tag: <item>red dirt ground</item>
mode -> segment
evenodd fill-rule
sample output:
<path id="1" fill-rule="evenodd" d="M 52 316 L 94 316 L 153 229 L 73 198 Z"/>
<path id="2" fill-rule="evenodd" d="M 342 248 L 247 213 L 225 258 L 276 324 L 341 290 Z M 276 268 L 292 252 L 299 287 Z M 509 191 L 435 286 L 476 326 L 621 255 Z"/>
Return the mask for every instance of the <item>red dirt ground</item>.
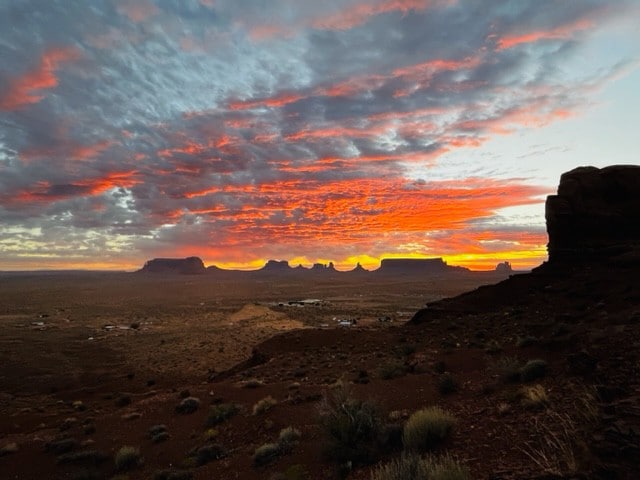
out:
<path id="1" fill-rule="evenodd" d="M 205 421 L 210 403 L 231 402 L 241 405 L 240 413 L 218 426 L 216 440 L 228 454 L 223 458 L 190 470 L 195 479 L 267 479 L 293 465 L 303 465 L 309 479 L 339 479 L 338 467 L 323 455 L 326 436 L 319 423 L 319 406 L 337 381 L 349 385 L 355 397 L 377 402 L 386 413 L 398 410 L 401 418 L 422 407 L 440 404 L 459 419 L 452 436 L 437 452 L 450 451 L 468 466 L 474 479 L 589 478 L 635 480 L 640 456 L 640 290 L 637 265 L 617 267 L 593 266 L 570 271 L 545 267 L 530 275 L 517 275 L 497 285 L 432 304 L 411 323 L 343 329 L 304 328 L 277 334 L 277 328 L 256 332 L 262 321 L 299 321 L 307 327 L 341 311 L 350 315 L 362 308 L 373 315 L 422 305 L 429 290 L 429 282 L 372 286 L 360 305 L 355 296 L 331 309 L 314 311 L 307 323 L 303 308 L 291 313 L 275 307 L 269 311 L 233 306 L 220 300 L 215 309 L 205 307 L 211 300 L 211 285 L 189 285 L 190 304 L 176 307 L 180 287 L 167 299 L 159 291 L 149 294 L 157 308 L 123 297 L 117 287 L 87 282 L 87 289 L 102 288 L 93 304 L 84 293 L 63 301 L 42 320 L 53 325 L 49 331 L 30 324 L 42 304 L 51 309 L 51 285 L 27 289 L 28 309 L 17 302 L 2 304 L 15 334 L 2 337 L 0 448 L 15 443 L 19 450 L 0 457 L 0 477 L 8 479 L 52 479 L 111 478 L 116 475 L 112 458 L 87 473 L 81 467 L 57 464 L 55 453 L 45 451 L 46 442 L 66 436 L 78 441 L 74 451 L 97 449 L 112 457 L 123 444 L 139 447 L 145 464 L 125 474 L 132 480 L 152 478 L 156 470 L 183 465 L 190 449 L 204 445 Z M 506 358 L 546 360 L 548 375 L 528 385 L 501 383 L 496 365 Z M 302 438 L 292 451 L 264 467 L 252 467 L 251 457 L 257 446 L 277 440 L 279 430 L 289 425 L 301 430 Z M 522 404 L 521 389 L 540 383 L 550 399 L 545 409 L 533 410 Z M 183 390 L 200 399 L 200 408 L 189 416 L 174 413 Z M 235 338 L 202 319 L 223 319 L 238 311 Z M 121 314 L 123 325 L 139 320 L 140 329 L 103 332 L 101 324 Z M 443 367 L 459 384 L 459 391 L 445 396 L 437 391 Z M 147 433 L 151 426 L 164 423 L 171 437 L 163 443 L 152 443 Z M 252 405 L 269 394 L 279 402 L 263 415 L 252 415 Z M 380 367 L 399 362 L 407 372 L 397 378 L 381 379 Z M 255 295 L 260 302 L 281 295 L 289 287 L 271 286 Z M 363 466 L 346 473 L 348 479 L 371 479 L 371 467 Z M 576 368 L 572 355 L 581 352 L 597 364 L 591 368 Z M 248 298 L 235 286 L 220 286 L 219 297 Z M 53 295 L 69 295 L 73 282 L 61 283 Z M 240 382 L 254 378 L 264 383 L 256 388 L 240 388 Z M 115 401 L 126 392 L 132 403 L 118 408 Z M 348 285 L 339 289 L 347 295 L 365 287 Z M 399 451 L 381 451 L 380 461 L 399 455 Z M 365 370 L 369 383 L 353 383 Z M 596 416 L 587 423 L 583 412 L 592 409 Z M 100 336 L 87 351 L 88 336 Z M 82 401 L 85 410 L 74 409 L 74 401 Z M 316 294 L 329 286 L 309 287 Z M 221 361 L 220 347 L 229 355 Z M 550 437 L 560 440 L 549 448 Z M 257 343 L 248 359 L 252 340 Z M 87 424 L 96 429 L 85 434 Z M 567 461 L 574 455 L 576 466 Z"/>

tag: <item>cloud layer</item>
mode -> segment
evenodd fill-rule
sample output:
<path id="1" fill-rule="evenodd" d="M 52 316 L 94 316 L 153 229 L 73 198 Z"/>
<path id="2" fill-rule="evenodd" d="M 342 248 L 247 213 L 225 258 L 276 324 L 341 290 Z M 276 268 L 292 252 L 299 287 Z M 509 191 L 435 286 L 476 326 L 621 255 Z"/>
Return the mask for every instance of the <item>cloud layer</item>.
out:
<path id="1" fill-rule="evenodd" d="M 537 204 L 553 189 L 515 171 L 499 171 L 480 163 L 447 166 L 450 153 L 481 148 L 493 138 L 543 126 L 580 114 L 595 91 L 629 67 L 633 58 L 613 58 L 608 64 L 578 71 L 568 67 L 586 41 L 610 22 L 630 13 L 634 2 L 580 1 L 332 0 L 327 2 L 200 0 L 104 0 L 90 3 L 78 0 L 25 1 L 0 4 L 0 255 L 0 268 L 77 267 L 131 267 L 152 256 L 199 254 L 212 264 L 247 265 L 274 257 L 313 261 L 326 257 L 344 265 L 385 255 L 444 255 L 473 266 L 485 266 L 507 258 L 525 267 L 543 259 L 546 237 L 540 223 L 501 221 L 501 208 Z"/>

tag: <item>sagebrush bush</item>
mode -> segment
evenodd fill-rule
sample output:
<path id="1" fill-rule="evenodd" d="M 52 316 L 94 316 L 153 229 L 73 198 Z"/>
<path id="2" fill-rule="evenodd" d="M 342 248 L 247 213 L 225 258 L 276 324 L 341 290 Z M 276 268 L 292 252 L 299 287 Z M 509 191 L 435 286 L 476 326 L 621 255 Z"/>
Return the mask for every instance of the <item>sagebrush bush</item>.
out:
<path id="1" fill-rule="evenodd" d="M 217 425 L 234 416 L 239 412 L 239 406 L 231 403 L 221 403 L 223 404 L 214 405 L 210 407 L 206 422 L 206 427 L 211 427 Z"/>
<path id="2" fill-rule="evenodd" d="M 542 378 L 546 375 L 547 369 L 547 362 L 541 359 L 535 359 L 527 362 L 520 370 L 520 378 L 522 382 L 528 382 Z"/>
<path id="3" fill-rule="evenodd" d="M 268 396 L 255 403 L 252 410 L 253 415 L 257 415 L 265 413 L 270 410 L 278 403 L 277 400 L 270 396 Z"/>
<path id="4" fill-rule="evenodd" d="M 265 465 L 271 462 L 277 458 L 281 453 L 281 449 L 279 443 L 266 443 L 256 449 L 252 457 L 252 461 L 254 466 L 260 466 Z"/>
<path id="5" fill-rule="evenodd" d="M 301 437 L 301 434 L 299 430 L 291 426 L 290 426 L 281 430 L 279 434 L 278 442 L 282 445 L 292 445 L 298 442 Z"/>
<path id="6" fill-rule="evenodd" d="M 137 467 L 141 464 L 142 460 L 139 449 L 132 446 L 122 446 L 118 451 L 114 459 L 115 465 L 117 471 L 127 471 Z"/>
<path id="7" fill-rule="evenodd" d="M 502 382 L 507 383 L 514 383 L 520 381 L 520 375 L 521 363 L 516 357 L 503 357 L 494 362 L 493 368 Z"/>
<path id="8" fill-rule="evenodd" d="M 396 378 L 402 376 L 406 373 L 406 367 L 402 362 L 394 360 L 380 366 L 377 371 L 379 378 L 386 380 Z"/>
<path id="9" fill-rule="evenodd" d="M 199 408 L 200 402 L 199 398 L 191 397 L 187 397 L 182 400 L 179 405 L 175 407 L 176 412 L 182 414 L 189 414 L 195 412 Z"/>
<path id="10" fill-rule="evenodd" d="M 325 452 L 329 458 L 341 463 L 350 462 L 355 465 L 360 464 L 368 464 L 376 460 L 379 448 L 379 437 L 384 425 L 383 416 L 378 406 L 374 402 L 360 400 L 353 398 L 347 388 L 338 388 L 330 395 L 324 398 L 320 406 L 320 420 L 328 437 L 328 441 Z"/>
<path id="11" fill-rule="evenodd" d="M 438 406 L 431 406 L 413 413 L 406 422 L 403 432 L 403 443 L 406 449 L 420 451 L 426 450 L 434 447 L 448 437 L 456 422 L 456 418 Z"/>

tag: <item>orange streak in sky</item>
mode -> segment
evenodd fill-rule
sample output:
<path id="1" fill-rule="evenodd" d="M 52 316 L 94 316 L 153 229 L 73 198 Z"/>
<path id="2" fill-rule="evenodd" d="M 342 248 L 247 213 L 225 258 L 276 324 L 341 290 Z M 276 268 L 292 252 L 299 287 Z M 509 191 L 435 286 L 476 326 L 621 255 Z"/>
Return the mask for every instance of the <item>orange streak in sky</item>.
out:
<path id="1" fill-rule="evenodd" d="M 45 181 L 37 182 L 32 189 L 19 192 L 11 197 L 0 198 L 0 204 L 3 200 L 10 204 L 17 203 L 44 202 L 49 203 L 73 197 L 84 197 L 97 195 L 113 188 L 120 187 L 129 188 L 142 182 L 137 177 L 137 171 L 129 171 L 127 172 L 112 172 L 103 177 L 74 181 L 67 184 L 55 185 Z"/>
<path id="2" fill-rule="evenodd" d="M 508 36 L 499 39 L 497 43 L 498 50 L 502 50 L 511 48 L 521 44 L 532 43 L 542 40 L 560 40 L 569 38 L 576 32 L 589 29 L 593 26 L 593 21 L 586 19 L 580 19 L 568 24 L 559 26 L 553 29 L 536 31 Z"/>
<path id="3" fill-rule="evenodd" d="M 58 83 L 58 79 L 55 73 L 63 63 L 77 60 L 80 56 L 79 50 L 74 47 L 68 47 L 66 48 L 56 48 L 50 49 L 44 52 L 41 57 L 37 67 L 10 81 L 6 92 L 0 96 L 0 110 L 16 110 L 28 105 L 40 102 L 44 97 L 43 90 L 48 90 L 57 87 Z"/>

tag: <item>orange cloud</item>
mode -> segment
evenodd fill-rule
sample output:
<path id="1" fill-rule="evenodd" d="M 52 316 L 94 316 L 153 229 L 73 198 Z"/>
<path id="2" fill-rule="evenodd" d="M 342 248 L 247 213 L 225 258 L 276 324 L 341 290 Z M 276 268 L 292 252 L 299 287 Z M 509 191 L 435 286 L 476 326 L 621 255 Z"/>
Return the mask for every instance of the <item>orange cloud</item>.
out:
<path id="1" fill-rule="evenodd" d="M 279 108 L 288 104 L 296 102 L 306 97 L 299 94 L 294 94 L 284 93 L 271 97 L 258 100 L 239 101 L 229 102 L 229 110 L 244 110 L 265 107 Z"/>
<path id="2" fill-rule="evenodd" d="M 64 63 L 76 60 L 80 57 L 80 51 L 74 47 L 69 47 L 65 48 L 55 48 L 45 51 L 42 55 L 36 68 L 10 81 L 7 89 L 4 94 L 0 94 L 0 110 L 6 110 L 10 111 L 22 108 L 28 105 L 40 102 L 44 97 L 43 91 L 52 89 L 58 86 L 58 79 L 55 73 Z"/>
<path id="3" fill-rule="evenodd" d="M 73 197 L 85 197 L 98 195 L 108 190 L 119 187 L 129 188 L 141 183 L 137 171 L 127 171 L 125 172 L 112 172 L 102 177 L 80 180 L 64 184 L 53 184 L 47 181 L 42 181 L 38 182 L 31 188 L 19 192 L 10 196 L 8 195 L 0 199 L 0 202 L 8 204 L 17 203 L 28 203 L 39 202 L 52 203 L 61 200 Z"/>
<path id="4" fill-rule="evenodd" d="M 362 3 L 354 5 L 344 10 L 335 13 L 331 15 L 313 20 L 311 26 L 316 29 L 339 30 L 347 30 L 366 23 L 371 17 L 386 13 L 399 12 L 406 14 L 411 11 L 422 11 L 432 7 L 450 4 L 455 2 L 449 1 L 419 0 L 385 0 L 383 1 Z"/>
<path id="5" fill-rule="evenodd" d="M 183 214 L 199 215 L 203 224 L 210 222 L 216 233 L 216 242 L 226 247 L 219 252 L 200 250 L 200 254 L 214 261 L 218 259 L 236 266 L 246 263 L 248 250 L 268 251 L 275 244 L 290 256 L 326 257 L 345 265 L 355 252 L 368 252 L 374 255 L 427 256 L 440 255 L 457 260 L 453 263 L 484 269 L 494 268 L 498 261 L 510 260 L 520 268 L 527 268 L 544 260 L 546 236 L 543 232 L 492 229 L 478 230 L 470 227 L 472 221 L 494 215 L 497 210 L 509 206 L 539 203 L 541 195 L 549 193 L 548 189 L 524 184 L 516 180 L 509 181 L 475 178 L 460 181 L 416 182 L 371 178 L 327 182 L 303 180 L 276 181 L 253 185 L 224 186 L 188 193 L 185 197 L 198 203 L 184 209 Z M 226 250 L 227 246 L 238 253 L 237 260 Z M 227 200 L 236 198 L 241 202 L 241 206 Z M 194 244 L 193 253 L 197 253 L 199 246 Z"/>
<path id="6" fill-rule="evenodd" d="M 574 22 L 564 25 L 559 26 L 553 29 L 528 32 L 524 34 L 519 34 L 507 36 L 500 38 L 497 43 L 497 49 L 502 50 L 509 49 L 521 44 L 532 43 L 542 40 L 562 40 L 570 38 L 577 32 L 589 29 L 593 26 L 593 21 L 586 19 L 579 19 Z"/>

